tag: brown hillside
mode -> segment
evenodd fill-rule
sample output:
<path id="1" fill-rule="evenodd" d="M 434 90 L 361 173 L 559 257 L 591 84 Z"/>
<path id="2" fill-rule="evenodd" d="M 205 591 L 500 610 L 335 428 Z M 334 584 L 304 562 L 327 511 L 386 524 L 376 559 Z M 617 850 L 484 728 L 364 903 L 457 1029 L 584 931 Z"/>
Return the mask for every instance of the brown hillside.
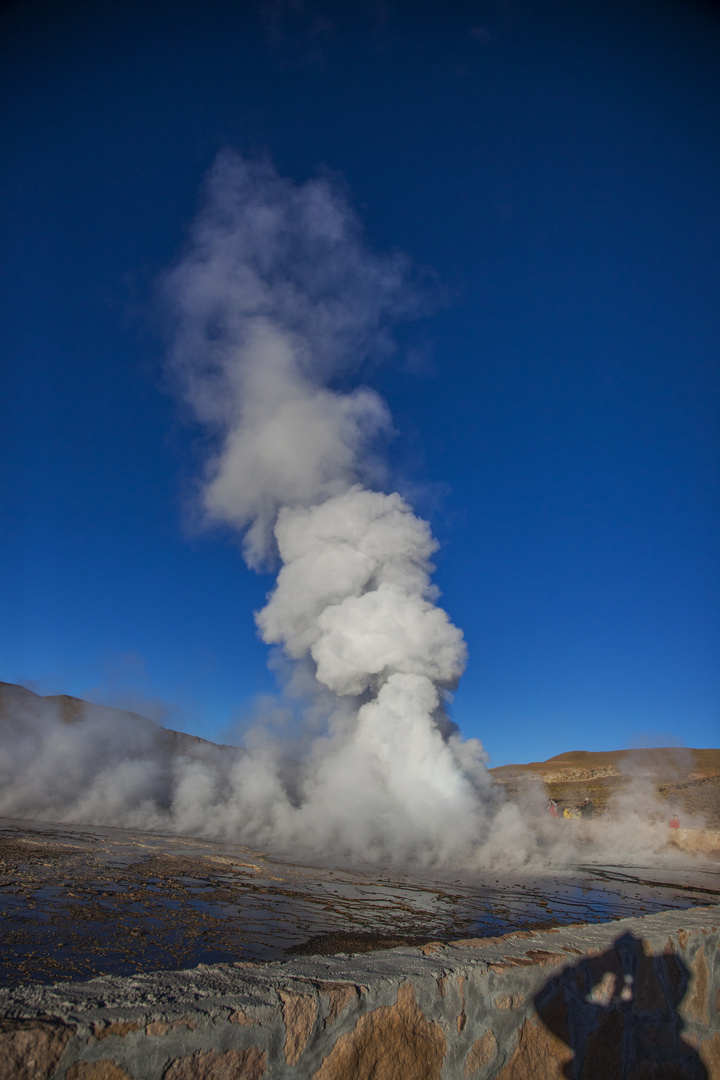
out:
<path id="1" fill-rule="evenodd" d="M 24 718 L 47 723 L 58 720 L 70 724 L 80 723 L 92 717 L 121 727 L 131 739 L 133 734 L 146 736 L 168 754 L 211 754 L 221 750 L 240 752 L 238 748 L 222 746 L 196 736 L 162 727 L 153 721 L 139 714 L 106 706 L 92 704 L 80 699 L 65 694 L 41 696 L 21 686 L 0 681 L 0 732 L 10 730 L 14 724 L 22 723 Z"/>
<path id="2" fill-rule="evenodd" d="M 687 815 L 702 815 L 711 827 L 720 827 L 720 749 L 675 748 L 667 747 L 602 752 L 574 751 L 561 754 L 542 762 L 503 766 L 489 770 L 496 782 L 503 784 L 511 796 L 516 794 L 535 777 L 542 781 L 549 798 L 554 798 L 562 808 L 576 805 L 588 796 L 601 811 L 617 796 L 629 790 L 633 780 L 640 779 L 653 784 L 659 797 L 667 802 L 669 811 Z"/>
<path id="3" fill-rule="evenodd" d="M 490 770 L 497 779 L 516 773 L 534 772 L 544 776 L 554 772 L 564 772 L 570 780 L 572 774 L 589 769 L 612 769 L 622 774 L 635 774 L 639 771 L 656 772 L 696 772 L 703 775 L 720 775 L 720 749 L 706 749 L 667 747 L 598 752 L 582 751 L 565 752 L 541 762 L 503 766 Z"/>

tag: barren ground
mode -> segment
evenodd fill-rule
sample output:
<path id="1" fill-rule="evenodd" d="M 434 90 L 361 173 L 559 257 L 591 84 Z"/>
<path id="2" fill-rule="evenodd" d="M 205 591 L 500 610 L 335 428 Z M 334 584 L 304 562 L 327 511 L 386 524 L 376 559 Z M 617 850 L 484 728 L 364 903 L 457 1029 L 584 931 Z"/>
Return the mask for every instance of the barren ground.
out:
<path id="1" fill-rule="evenodd" d="M 387 867 L 335 868 L 295 864 L 235 845 L 107 828 L 56 825 L 0 819 L 0 908 L 3 948 L 0 952 L 0 985 L 82 979 L 101 974 L 124 974 L 226 962 L 262 962 L 300 953 L 347 953 L 582 922 L 597 922 L 655 911 L 720 902 L 720 865 L 704 862 L 700 870 L 680 854 L 672 868 L 581 866 L 546 876 L 401 872 Z"/>

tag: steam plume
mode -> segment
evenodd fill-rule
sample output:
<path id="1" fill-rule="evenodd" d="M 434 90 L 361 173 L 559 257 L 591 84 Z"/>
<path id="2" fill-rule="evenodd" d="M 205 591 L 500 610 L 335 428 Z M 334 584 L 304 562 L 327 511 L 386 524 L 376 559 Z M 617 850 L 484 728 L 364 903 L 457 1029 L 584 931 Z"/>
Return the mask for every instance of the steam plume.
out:
<path id="1" fill-rule="evenodd" d="M 274 591 L 255 619 L 264 642 L 280 645 L 292 660 L 311 659 L 318 686 L 329 692 L 330 734 L 313 748 L 294 815 L 303 834 L 327 843 L 322 822 L 334 801 L 334 827 L 343 846 L 383 847 L 388 833 L 395 847 L 448 846 L 448 834 L 461 844 L 478 824 L 477 783 L 486 786 L 481 745 L 444 736 L 443 690 L 454 685 L 464 669 L 466 652 L 462 634 L 436 604 L 438 594 L 430 579 L 435 542 L 427 526 L 400 496 L 370 489 L 373 439 L 391 424 L 385 403 L 369 388 L 342 392 L 330 387 L 369 355 L 392 347 L 387 324 L 412 312 L 417 301 L 404 257 L 377 257 L 365 247 L 357 219 L 339 189 L 324 178 L 299 186 L 279 177 L 270 165 L 249 163 L 233 153 L 223 153 L 210 174 L 205 200 L 184 257 L 166 279 L 165 290 L 175 316 L 172 367 L 187 402 L 217 438 L 200 494 L 206 520 L 229 523 L 244 531 L 245 560 L 255 568 L 279 556 L 281 566 Z M 347 813 L 337 815 L 340 790 Z"/>

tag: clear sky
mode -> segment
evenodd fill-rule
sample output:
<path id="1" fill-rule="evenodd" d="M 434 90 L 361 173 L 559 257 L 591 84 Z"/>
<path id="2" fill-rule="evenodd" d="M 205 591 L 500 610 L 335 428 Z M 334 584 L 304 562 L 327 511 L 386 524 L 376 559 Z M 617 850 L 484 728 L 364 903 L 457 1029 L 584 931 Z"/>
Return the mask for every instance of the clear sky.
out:
<path id="1" fill-rule="evenodd" d="M 275 685 L 252 619 L 274 579 L 248 570 L 230 531 L 197 532 L 188 509 L 205 438 L 169 392 L 162 368 L 165 349 L 154 300 L 160 275 L 177 259 L 196 211 L 202 179 L 223 146 L 270 158 L 296 184 L 327 171 L 343 182 L 373 251 L 404 251 L 431 284 L 436 300 L 421 319 L 398 328 L 396 353 L 357 376 L 385 397 L 394 417 L 387 488 L 402 490 L 441 540 L 436 576 L 445 609 L 466 635 L 470 660 L 455 697 L 452 715 L 465 734 L 481 738 L 496 765 L 580 749 L 613 749 L 653 742 L 717 747 L 720 730 L 720 377 L 720 18 L 713 5 L 690 2 L 503 0 L 492 2 L 159 2 L 110 4 L 16 0 L 1 9 L 0 227 L 2 236 L 0 678 L 47 693 L 67 692 L 164 716 L 170 725 L 218 739 Z"/>

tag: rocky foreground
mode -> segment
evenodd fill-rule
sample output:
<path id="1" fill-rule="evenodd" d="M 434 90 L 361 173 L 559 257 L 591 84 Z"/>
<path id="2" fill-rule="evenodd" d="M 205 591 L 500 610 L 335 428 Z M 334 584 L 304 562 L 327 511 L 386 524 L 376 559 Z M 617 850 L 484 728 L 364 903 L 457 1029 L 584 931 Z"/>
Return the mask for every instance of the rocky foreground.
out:
<path id="1" fill-rule="evenodd" d="M 720 1080 L 720 983 L 718 907 L 706 907 L 590 926 L 577 926 L 391 949 L 372 954 L 301 958 L 258 966 L 237 964 L 43 987 L 26 986 L 0 991 L 0 1076 L 5 1080 L 349 1080 L 559 1080 L 563 1077 L 603 1080 Z"/>
<path id="2" fill-rule="evenodd" d="M 358 953 L 401 946 L 407 947 L 580 922 L 596 922 L 720 901 L 720 867 L 716 857 L 694 858 L 679 850 L 660 868 L 590 864 L 521 872 L 401 869 L 381 866 L 315 866 L 269 856 L 241 845 L 128 830 L 0 819 L 0 910 L 4 946 L 0 952 L 0 986 L 80 980 L 103 974 L 121 975 L 236 961 L 259 963 L 312 954 Z"/>
<path id="3" fill-rule="evenodd" d="M 275 858 L 243 846 L 135 830 L 0 818 L 0 1080 L 299 1080 L 551 1080 L 564 1075 L 599 1080 L 616 1077 L 720 1080 L 719 879 L 718 855 L 693 856 L 675 847 L 661 866 L 565 865 L 522 873 L 448 871 L 444 874 L 377 866 L 313 866 Z M 513 797 L 534 792 L 535 812 L 544 819 L 544 796 L 571 807 L 591 797 L 603 826 L 643 791 L 682 827 L 667 832 L 688 843 L 698 838 L 685 820 L 719 826 L 720 750 L 664 750 L 600 754 L 573 752 L 543 762 L 492 770 L 493 779 Z M 100 708 L 66 696 L 45 699 L 22 688 L 0 683 L 0 739 L 16 736 L 24 717 L 77 729 Z M 208 763 L 243 753 L 161 728 L 140 716 L 104 709 L 100 718 L 109 728 L 116 724 L 169 765 L 177 755 Z M 557 822 L 558 836 L 569 835 L 584 822 Z"/>

